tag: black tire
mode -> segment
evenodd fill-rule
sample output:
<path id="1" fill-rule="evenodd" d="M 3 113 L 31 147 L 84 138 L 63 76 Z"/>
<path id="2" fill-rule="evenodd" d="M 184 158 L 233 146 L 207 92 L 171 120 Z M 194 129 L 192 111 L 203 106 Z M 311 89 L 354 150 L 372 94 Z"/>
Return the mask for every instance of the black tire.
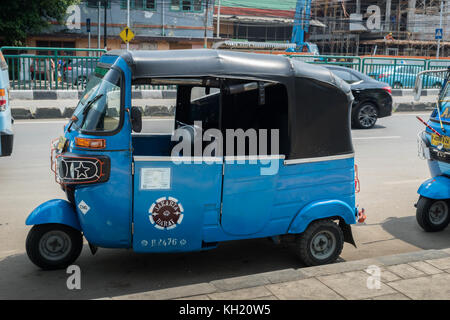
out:
<path id="1" fill-rule="evenodd" d="M 37 266 L 45 270 L 51 270 L 67 268 L 70 265 L 78 258 L 81 252 L 83 244 L 83 238 L 81 232 L 71 227 L 60 224 L 42 224 L 42 225 L 34 225 L 28 234 L 26 241 L 26 249 L 29 259 Z M 49 248 L 53 246 L 53 251 Z M 58 244 L 60 247 L 59 252 L 58 249 Z"/>
<path id="2" fill-rule="evenodd" d="M 311 223 L 303 233 L 299 235 L 296 244 L 296 253 L 305 265 L 309 266 L 313 266 L 331 263 L 337 260 L 343 248 L 344 239 L 342 230 L 336 223 L 331 220 L 319 220 Z M 328 243 L 324 244 L 327 248 L 323 251 L 323 255 L 314 250 L 318 247 L 324 247 L 320 243 L 324 238 L 328 238 Z"/>
<path id="3" fill-rule="evenodd" d="M 355 127 L 361 129 L 370 129 L 375 125 L 378 118 L 378 110 L 376 106 L 372 103 L 368 102 L 363 102 L 358 106 L 353 114 L 352 122 Z"/>
<path id="4" fill-rule="evenodd" d="M 444 229 L 449 225 L 450 219 L 449 200 L 437 200 L 424 197 L 421 196 L 417 203 L 416 215 L 416 219 L 419 225 L 423 229 L 428 232 L 435 232 L 440 231 Z"/>

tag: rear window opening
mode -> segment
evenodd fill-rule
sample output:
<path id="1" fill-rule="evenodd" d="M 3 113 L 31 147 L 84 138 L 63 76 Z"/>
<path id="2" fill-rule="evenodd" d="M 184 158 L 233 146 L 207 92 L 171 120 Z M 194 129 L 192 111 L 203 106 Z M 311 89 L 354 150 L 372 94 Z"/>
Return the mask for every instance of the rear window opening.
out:
<path id="1" fill-rule="evenodd" d="M 144 123 L 150 118 L 144 117 L 143 133 L 133 135 L 133 144 L 135 148 L 135 155 L 162 156 L 170 156 L 172 149 L 182 138 L 178 141 L 170 141 L 176 129 L 185 128 L 198 135 L 200 123 L 202 139 L 209 129 L 214 129 L 222 134 L 222 155 L 231 156 L 241 156 L 275 154 L 288 154 L 288 97 L 286 87 L 278 83 L 235 79 L 202 78 L 196 79 L 179 79 L 149 79 L 144 82 L 148 84 L 166 86 L 171 85 L 177 85 L 176 101 L 174 101 L 175 116 L 171 125 L 173 129 L 172 134 L 162 135 L 152 135 L 155 128 Z M 158 139 L 160 148 L 151 148 L 149 142 Z M 209 141 L 202 141 L 202 151 L 213 142 Z M 271 134 L 276 135 L 276 142 L 272 143 Z M 136 81 L 133 85 L 142 85 L 144 81 Z M 139 100 L 134 100 L 134 107 Z M 191 155 L 198 156 L 192 151 Z"/>

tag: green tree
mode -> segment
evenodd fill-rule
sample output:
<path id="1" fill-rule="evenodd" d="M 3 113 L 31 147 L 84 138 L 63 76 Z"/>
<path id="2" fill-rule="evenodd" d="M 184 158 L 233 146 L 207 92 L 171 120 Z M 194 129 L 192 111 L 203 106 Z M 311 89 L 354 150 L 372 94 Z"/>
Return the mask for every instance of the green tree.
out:
<path id="1" fill-rule="evenodd" d="M 0 36 L 4 37 L 3 41 L 5 45 L 10 45 L 19 46 L 24 45 L 27 35 L 36 34 L 48 28 L 53 20 L 63 25 L 68 6 L 81 2 L 78 0 L 2 0 L 0 3 Z"/>

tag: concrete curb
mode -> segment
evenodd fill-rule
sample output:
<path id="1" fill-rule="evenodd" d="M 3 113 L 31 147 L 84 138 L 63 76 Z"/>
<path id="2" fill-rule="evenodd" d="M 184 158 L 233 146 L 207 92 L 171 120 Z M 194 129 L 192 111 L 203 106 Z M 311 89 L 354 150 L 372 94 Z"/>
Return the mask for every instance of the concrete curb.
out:
<path id="1" fill-rule="evenodd" d="M 375 266 L 383 270 L 387 282 L 409 278 L 401 275 L 405 268 L 412 266 L 407 264 L 419 264 L 424 261 L 431 262 L 431 266 L 425 263 L 425 268 L 432 269 L 436 262 L 442 265 L 441 270 L 450 270 L 446 264 L 450 264 L 450 248 L 440 250 L 426 250 L 367 259 L 356 261 L 343 262 L 313 267 L 281 270 L 239 277 L 216 280 L 210 282 L 170 288 L 120 296 L 102 298 L 115 300 L 154 299 L 241 299 L 268 298 L 274 295 L 272 288 L 288 288 L 288 283 L 309 279 L 317 288 L 308 288 L 319 291 L 323 284 L 315 277 L 325 278 L 329 277 L 339 279 L 341 275 L 347 275 L 365 271 L 369 267 Z M 347 297 L 336 295 L 337 299 L 352 299 Z M 381 291 L 378 296 L 388 296 Z M 397 292 L 387 292 L 391 294 L 402 295 Z M 390 286 L 387 291 L 394 291 Z M 299 290 L 297 285 L 294 290 Z M 325 287 L 326 291 L 331 289 Z"/>
<path id="2" fill-rule="evenodd" d="M 431 111 L 436 107 L 436 103 L 434 102 L 412 102 L 408 103 L 394 103 L 393 106 L 393 112 L 402 112 L 421 111 Z"/>
<path id="3" fill-rule="evenodd" d="M 10 100 L 62 100 L 73 99 L 77 100 L 81 98 L 83 91 L 75 90 L 10 90 Z M 138 91 L 133 91 L 132 99 L 171 99 L 176 98 L 176 90 L 142 90 Z"/>
<path id="4" fill-rule="evenodd" d="M 34 119 L 57 118 L 70 118 L 76 107 L 67 107 L 63 108 L 51 107 L 30 107 L 26 108 L 22 107 L 12 107 L 11 110 L 13 118 L 18 119 Z M 432 111 L 435 107 L 435 102 L 428 102 L 416 103 L 412 102 L 410 103 L 393 103 L 393 112 L 409 112 Z M 145 108 L 141 108 L 142 114 L 145 116 L 151 116 L 170 117 L 174 115 L 175 109 L 173 106 L 168 107 L 168 106 L 161 105 L 159 106 L 145 106 Z"/>
<path id="5" fill-rule="evenodd" d="M 414 89 L 392 89 L 392 95 L 395 96 L 412 96 L 414 95 L 413 90 Z M 421 96 L 437 96 L 439 93 L 440 89 L 425 89 L 421 91 Z"/>
<path id="6" fill-rule="evenodd" d="M 83 91 L 79 90 L 10 90 L 10 100 L 49 100 L 80 99 Z M 172 99 L 176 98 L 176 90 L 140 90 L 138 91 L 132 91 L 132 99 Z M 392 96 L 413 96 L 413 89 L 392 89 Z M 439 93 L 439 89 L 423 89 L 421 96 L 434 96 Z"/>
<path id="7" fill-rule="evenodd" d="M 11 110 L 12 117 L 15 119 L 46 119 L 67 118 L 71 117 L 76 107 L 66 107 L 62 109 L 55 107 L 40 107 L 30 108 L 12 107 Z M 143 116 L 173 117 L 175 113 L 175 108 L 172 106 L 166 106 L 163 105 L 159 106 L 145 106 L 145 108 L 140 107 Z"/>

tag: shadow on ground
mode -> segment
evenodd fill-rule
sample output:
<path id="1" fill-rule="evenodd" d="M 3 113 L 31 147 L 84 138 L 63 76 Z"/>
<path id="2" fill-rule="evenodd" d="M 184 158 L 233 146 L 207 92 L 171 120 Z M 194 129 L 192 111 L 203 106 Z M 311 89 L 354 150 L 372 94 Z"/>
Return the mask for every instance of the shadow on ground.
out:
<path id="1" fill-rule="evenodd" d="M 377 124 L 375 124 L 372 128 L 368 129 L 364 129 L 358 128 L 352 126 L 352 128 L 351 129 L 355 131 L 359 131 L 363 132 L 366 131 L 370 132 L 371 130 L 382 129 L 386 128 L 385 126 Z"/>
<path id="2" fill-rule="evenodd" d="M 130 250 L 110 249 L 100 249 L 94 257 L 90 254 L 89 249 L 85 244 L 81 257 L 74 263 L 81 268 L 81 290 L 67 290 L 66 283 L 68 276 L 66 270 L 48 271 L 43 271 L 39 269 L 30 262 L 25 254 L 20 254 L 7 257 L 0 261 L 1 276 L 0 281 L 0 299 L 91 299 L 137 293 L 216 280 L 284 269 L 303 267 L 291 248 L 283 245 L 276 245 L 266 239 L 259 239 L 225 243 L 216 249 L 201 252 L 170 254 L 137 254 Z"/>
<path id="3" fill-rule="evenodd" d="M 389 233 L 394 237 L 422 249 L 444 249 L 450 247 L 450 227 L 448 227 L 442 231 L 438 232 L 425 232 L 417 223 L 415 216 L 407 216 L 405 217 L 392 217 L 387 219 L 381 224 L 383 229 Z"/>

